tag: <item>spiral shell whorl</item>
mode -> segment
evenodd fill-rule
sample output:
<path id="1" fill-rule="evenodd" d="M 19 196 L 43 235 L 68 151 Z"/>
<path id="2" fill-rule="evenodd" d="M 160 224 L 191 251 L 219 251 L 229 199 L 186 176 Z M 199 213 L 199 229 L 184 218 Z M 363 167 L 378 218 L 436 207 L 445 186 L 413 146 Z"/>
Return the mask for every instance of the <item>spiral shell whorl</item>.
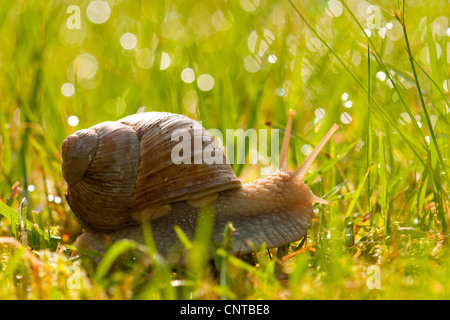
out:
<path id="1" fill-rule="evenodd" d="M 82 179 L 90 165 L 98 149 L 98 136 L 94 129 L 85 129 L 76 132 L 65 139 L 62 145 L 62 156 L 63 160 L 62 167 L 63 175 L 70 187 Z"/>

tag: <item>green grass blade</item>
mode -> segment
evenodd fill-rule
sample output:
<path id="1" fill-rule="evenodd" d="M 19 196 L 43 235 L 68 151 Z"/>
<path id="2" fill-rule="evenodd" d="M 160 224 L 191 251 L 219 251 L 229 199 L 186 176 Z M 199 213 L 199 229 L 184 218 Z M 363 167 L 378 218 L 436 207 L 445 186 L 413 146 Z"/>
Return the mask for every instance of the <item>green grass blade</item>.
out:
<path id="1" fill-rule="evenodd" d="M 388 236 L 390 233 L 390 221 L 388 205 L 388 198 L 387 194 L 388 190 L 387 177 L 387 169 L 385 157 L 384 144 L 383 137 L 383 133 L 380 132 L 378 135 L 379 141 L 379 163 L 380 185 L 380 195 L 381 213 L 383 218 L 385 222 L 385 227 L 384 231 Z"/>
<path id="2" fill-rule="evenodd" d="M 5 217 L 9 220 L 13 222 L 16 221 L 20 221 L 19 214 L 10 207 L 5 204 L 6 203 L 0 202 L 0 215 L 4 216 Z M 26 229 L 31 232 L 33 229 L 44 239 L 48 240 L 48 236 L 46 232 L 42 230 L 35 225 L 29 220 L 28 219 L 24 219 Z"/>
<path id="3" fill-rule="evenodd" d="M 344 234 L 343 232 L 344 243 L 349 246 L 353 245 L 354 240 L 353 223 L 352 216 L 354 208 L 360 196 L 360 195 L 370 171 L 373 165 L 373 162 L 368 168 L 362 180 L 355 191 L 353 195 L 350 203 L 348 207 L 345 215 L 344 226 Z"/>
<path id="4" fill-rule="evenodd" d="M 95 277 L 95 281 L 98 282 L 102 281 L 106 276 L 113 264 L 122 254 L 128 251 L 138 249 L 143 252 L 147 252 L 146 247 L 141 244 L 137 243 L 134 241 L 124 239 L 118 241 L 111 245 L 111 247 L 107 250 L 99 264 L 97 268 Z"/>

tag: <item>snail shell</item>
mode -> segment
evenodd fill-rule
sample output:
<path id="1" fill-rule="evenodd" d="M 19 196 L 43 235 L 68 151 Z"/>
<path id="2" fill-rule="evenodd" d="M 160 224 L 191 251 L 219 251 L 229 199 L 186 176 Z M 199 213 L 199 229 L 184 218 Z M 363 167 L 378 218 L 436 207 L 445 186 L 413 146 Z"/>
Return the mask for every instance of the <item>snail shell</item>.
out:
<path id="1" fill-rule="evenodd" d="M 139 223 L 143 215 L 147 219 L 154 219 L 168 212 L 167 204 L 184 200 L 195 200 L 225 190 L 241 187 L 241 183 L 234 173 L 220 147 L 211 135 L 195 121 L 183 115 L 169 113 L 149 112 L 129 116 L 116 122 L 104 122 L 76 132 L 65 139 L 62 145 L 63 162 L 62 167 L 63 175 L 68 185 L 66 196 L 67 202 L 85 229 L 97 232 L 109 232 Z M 172 151 L 179 141 L 172 141 L 172 133 L 178 131 L 188 132 L 193 141 L 197 135 L 201 135 L 202 151 L 207 147 L 222 153 L 223 161 L 208 165 L 195 163 L 195 151 L 191 152 L 191 159 L 175 166 L 171 157 Z"/>

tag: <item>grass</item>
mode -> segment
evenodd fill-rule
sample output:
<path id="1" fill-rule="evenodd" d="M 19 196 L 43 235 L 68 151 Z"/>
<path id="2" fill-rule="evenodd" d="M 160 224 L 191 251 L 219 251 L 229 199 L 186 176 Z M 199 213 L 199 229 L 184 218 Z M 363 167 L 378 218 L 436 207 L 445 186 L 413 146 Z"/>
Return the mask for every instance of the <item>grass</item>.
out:
<path id="1" fill-rule="evenodd" d="M 423 4 L 418 1 L 389 2 L 341 1 L 195 1 L 107 1 L 112 11 L 106 23 L 94 24 L 88 10 L 89 1 L 31 1 L 4 2 L 0 10 L 0 32 L 5 35 L 0 58 L 0 177 L 0 299 L 450 299 L 450 256 L 448 240 L 450 170 L 449 153 L 450 116 L 449 103 L 450 69 L 448 3 Z M 145 245 L 126 240 L 112 244 L 98 264 L 93 263 L 94 253 L 87 252 L 81 259 L 70 258 L 71 245 L 82 230 L 64 199 L 65 185 L 62 176 L 60 146 L 67 134 L 102 121 L 118 119 L 141 109 L 182 113 L 202 122 L 204 128 L 231 129 L 284 129 L 289 108 L 295 110 L 288 166 L 294 170 L 334 122 L 342 127 L 304 179 L 314 193 L 331 201 L 331 206 L 317 206 L 308 236 L 295 243 L 275 249 L 255 248 L 255 253 L 238 259 L 228 253 L 230 227 L 223 231 L 226 235 L 223 245 L 213 249 L 213 261 L 205 260 L 210 220 L 202 219 L 195 238 L 190 240 L 177 230 L 187 253 L 186 266 L 172 265 L 155 251 L 149 227 L 143 224 L 146 237 Z M 261 165 L 233 164 L 234 171 L 245 183 L 261 176 Z M 80 7 L 80 29 L 67 29 L 68 5 Z M 204 73 L 215 79 L 212 88 L 206 92 L 199 78 Z M 187 68 L 194 70 L 195 82 L 183 81 L 180 74 Z M 136 35 L 136 45 L 129 49 L 122 35 L 128 32 Z"/>

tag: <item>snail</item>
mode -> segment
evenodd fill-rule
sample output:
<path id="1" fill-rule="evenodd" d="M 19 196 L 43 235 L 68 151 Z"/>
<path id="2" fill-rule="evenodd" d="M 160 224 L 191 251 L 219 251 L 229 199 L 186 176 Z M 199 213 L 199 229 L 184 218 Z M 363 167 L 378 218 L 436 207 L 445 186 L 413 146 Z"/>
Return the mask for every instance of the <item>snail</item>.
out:
<path id="1" fill-rule="evenodd" d="M 115 122 L 104 122 L 76 132 L 65 139 L 62 145 L 62 171 L 67 184 L 66 200 L 85 231 L 75 241 L 75 247 L 104 252 L 106 241 L 113 242 L 123 239 L 129 239 L 145 243 L 141 223 L 149 220 L 156 248 L 163 256 L 180 249 L 180 241 L 173 227 L 178 224 L 189 239 L 194 237 L 199 213 L 202 207 L 211 206 L 214 219 L 211 235 L 211 243 L 222 242 L 225 226 L 231 223 L 233 227 L 230 252 L 235 255 L 243 255 L 251 252 L 265 242 L 267 248 L 279 247 L 299 240 L 305 235 L 311 224 L 313 212 L 313 203 L 327 204 L 326 200 L 317 197 L 303 182 L 303 178 L 314 160 L 329 139 L 339 127 L 335 124 L 299 167 L 293 172 L 288 172 L 288 150 L 294 112 L 290 111 L 281 150 L 278 170 L 271 175 L 243 185 L 233 171 L 223 151 L 211 135 L 195 121 L 183 115 L 164 112 L 149 112 L 131 115 Z M 193 139 L 201 137 L 201 148 L 185 155 L 183 163 L 175 164 L 172 158 L 181 139 L 174 139 L 173 132 L 183 132 Z M 191 162 L 199 153 L 210 150 L 217 161 L 211 164 Z"/>

